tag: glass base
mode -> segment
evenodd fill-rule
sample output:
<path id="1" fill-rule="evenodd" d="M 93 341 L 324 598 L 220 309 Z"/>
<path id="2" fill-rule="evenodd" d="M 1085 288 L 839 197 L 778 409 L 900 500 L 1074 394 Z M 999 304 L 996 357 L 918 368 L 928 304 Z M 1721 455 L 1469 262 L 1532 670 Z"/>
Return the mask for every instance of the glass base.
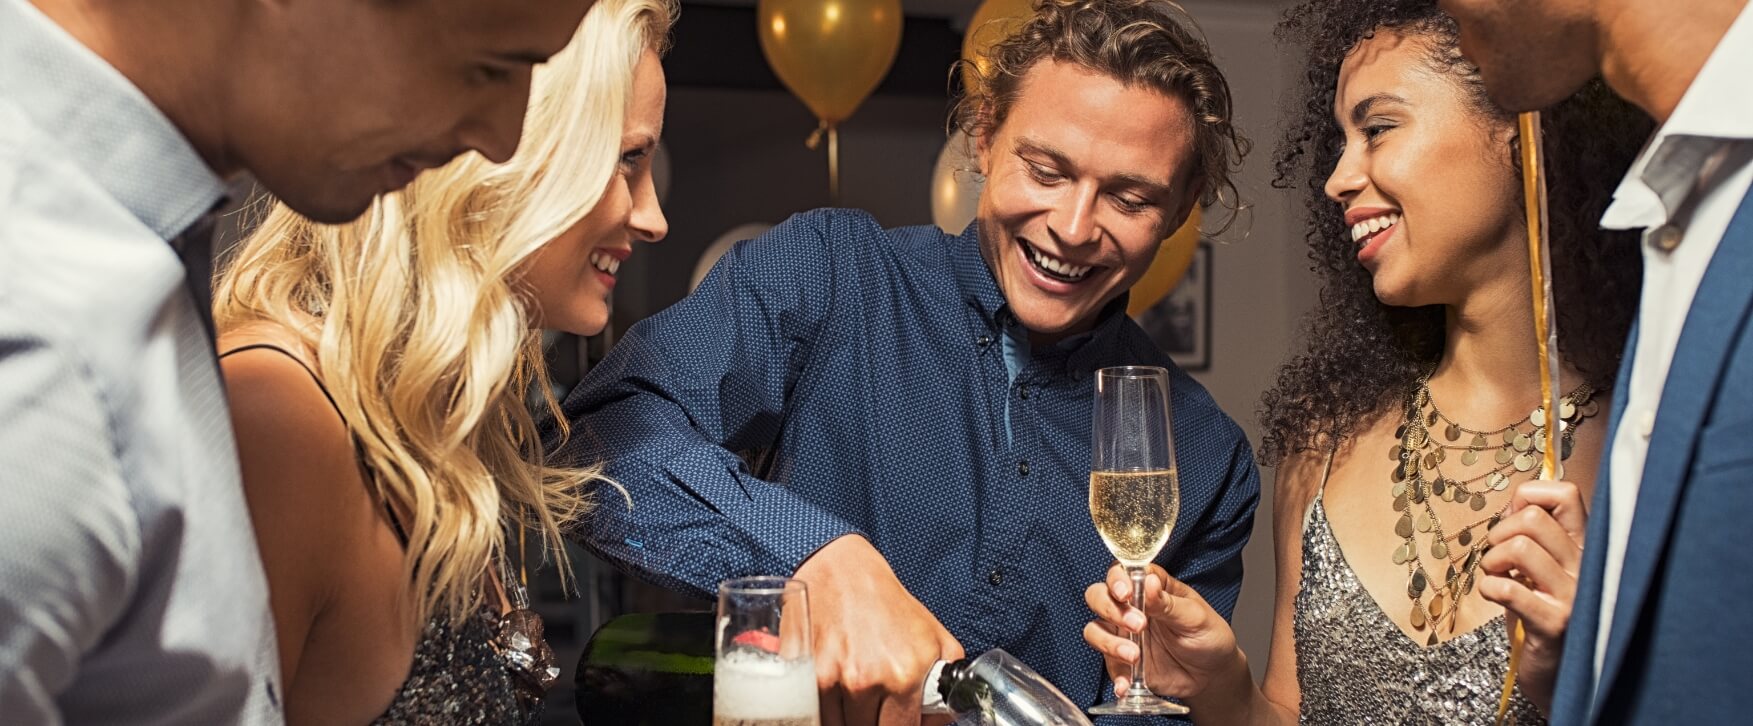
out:
<path id="1" fill-rule="evenodd" d="M 1087 709 L 1087 713 L 1098 716 L 1109 715 L 1187 715 L 1191 710 L 1184 706 L 1161 698 L 1151 693 L 1147 688 L 1140 686 L 1133 686 L 1125 697 Z"/>

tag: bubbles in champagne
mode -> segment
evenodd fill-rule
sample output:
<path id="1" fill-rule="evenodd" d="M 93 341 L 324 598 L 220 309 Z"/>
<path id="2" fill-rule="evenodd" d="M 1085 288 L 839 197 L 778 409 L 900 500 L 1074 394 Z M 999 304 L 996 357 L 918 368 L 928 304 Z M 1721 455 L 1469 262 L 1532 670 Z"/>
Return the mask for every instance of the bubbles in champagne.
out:
<path id="1" fill-rule="evenodd" d="M 1169 538 L 1178 514 L 1179 496 L 1176 470 L 1164 470 L 1129 472 L 1092 471 L 1089 496 L 1092 519 L 1098 532 L 1114 556 L 1124 565 L 1132 567 L 1144 566 L 1154 559 Z"/>
<path id="2" fill-rule="evenodd" d="M 745 649 L 721 655 L 714 663 L 714 726 L 819 726 L 819 708 L 813 660 L 805 659 L 790 661 Z"/>

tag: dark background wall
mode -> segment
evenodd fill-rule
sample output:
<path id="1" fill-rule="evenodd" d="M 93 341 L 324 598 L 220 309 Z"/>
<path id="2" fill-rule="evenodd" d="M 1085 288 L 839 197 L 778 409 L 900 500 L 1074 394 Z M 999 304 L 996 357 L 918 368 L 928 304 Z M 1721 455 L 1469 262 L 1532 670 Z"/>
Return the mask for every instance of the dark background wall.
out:
<path id="1" fill-rule="evenodd" d="M 674 48 L 664 62 L 670 88 L 664 137 L 674 173 L 665 207 L 672 227 L 668 239 L 655 247 L 641 249 L 625 264 L 616 294 L 616 327 L 620 329 L 680 299 L 687 291 L 687 272 L 710 243 L 732 227 L 749 222 L 777 223 L 796 212 L 829 204 L 826 145 L 810 150 L 804 142 L 818 124 L 805 106 L 782 87 L 760 53 L 754 8 L 686 5 L 676 27 Z M 908 18 L 895 64 L 875 93 L 840 130 L 841 205 L 867 210 L 888 226 L 931 223 L 928 189 L 933 163 L 945 140 L 945 122 L 950 105 L 950 68 L 959 56 L 962 36 L 945 18 Z"/>

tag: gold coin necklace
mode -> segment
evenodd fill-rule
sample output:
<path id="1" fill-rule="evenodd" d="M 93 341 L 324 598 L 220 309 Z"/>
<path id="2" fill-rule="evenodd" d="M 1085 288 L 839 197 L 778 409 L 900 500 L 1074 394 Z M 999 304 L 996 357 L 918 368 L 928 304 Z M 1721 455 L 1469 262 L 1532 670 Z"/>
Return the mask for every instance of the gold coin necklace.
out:
<path id="1" fill-rule="evenodd" d="M 1512 498 L 1509 491 L 1515 477 L 1536 478 L 1540 456 L 1550 444 L 1560 446 L 1561 460 L 1570 458 L 1576 426 L 1599 411 L 1592 386 L 1585 384 L 1572 391 L 1561 403 L 1558 443 L 1550 442 L 1547 411 L 1540 407 L 1516 423 L 1491 431 L 1474 430 L 1448 419 L 1432 401 L 1427 378 L 1421 379 L 1406 400 L 1404 420 L 1395 432 L 1399 442 L 1389 452 L 1395 464 L 1391 477 L 1394 510 L 1399 513 L 1394 531 L 1404 541 L 1393 550 L 1393 562 L 1407 567 L 1407 596 L 1411 602 L 1410 621 L 1416 631 L 1429 633 L 1426 646 L 1438 644 L 1437 631 L 1445 625 L 1451 635 L 1455 633 L 1459 600 L 1471 592 L 1486 548 L 1484 533 L 1500 521 Z M 1480 513 L 1490 508 L 1492 513 L 1452 531 L 1446 530 L 1430 499 L 1437 497 Z M 1485 472 L 1459 479 L 1444 474 L 1443 466 L 1454 451 L 1463 467 L 1475 467 L 1490 452 Z M 1439 580 L 1426 565 L 1425 555 L 1445 567 Z M 1417 544 L 1419 532 L 1433 535 L 1427 552 Z M 1564 476 L 1562 464 L 1556 476 Z"/>

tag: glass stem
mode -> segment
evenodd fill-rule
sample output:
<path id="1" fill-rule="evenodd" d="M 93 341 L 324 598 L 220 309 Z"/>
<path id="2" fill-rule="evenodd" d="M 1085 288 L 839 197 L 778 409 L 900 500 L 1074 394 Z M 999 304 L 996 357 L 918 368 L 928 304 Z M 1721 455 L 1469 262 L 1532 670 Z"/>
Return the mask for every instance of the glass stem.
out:
<path id="1" fill-rule="evenodd" d="M 1128 691 L 1124 698 L 1135 698 L 1150 694 L 1150 690 L 1143 680 L 1145 657 L 1145 639 L 1142 631 L 1134 633 L 1129 631 L 1128 638 L 1137 649 L 1138 655 L 1132 665 Z M 1133 586 L 1132 606 L 1143 614 L 1145 603 L 1145 580 L 1146 570 L 1142 567 L 1127 567 Z"/>

